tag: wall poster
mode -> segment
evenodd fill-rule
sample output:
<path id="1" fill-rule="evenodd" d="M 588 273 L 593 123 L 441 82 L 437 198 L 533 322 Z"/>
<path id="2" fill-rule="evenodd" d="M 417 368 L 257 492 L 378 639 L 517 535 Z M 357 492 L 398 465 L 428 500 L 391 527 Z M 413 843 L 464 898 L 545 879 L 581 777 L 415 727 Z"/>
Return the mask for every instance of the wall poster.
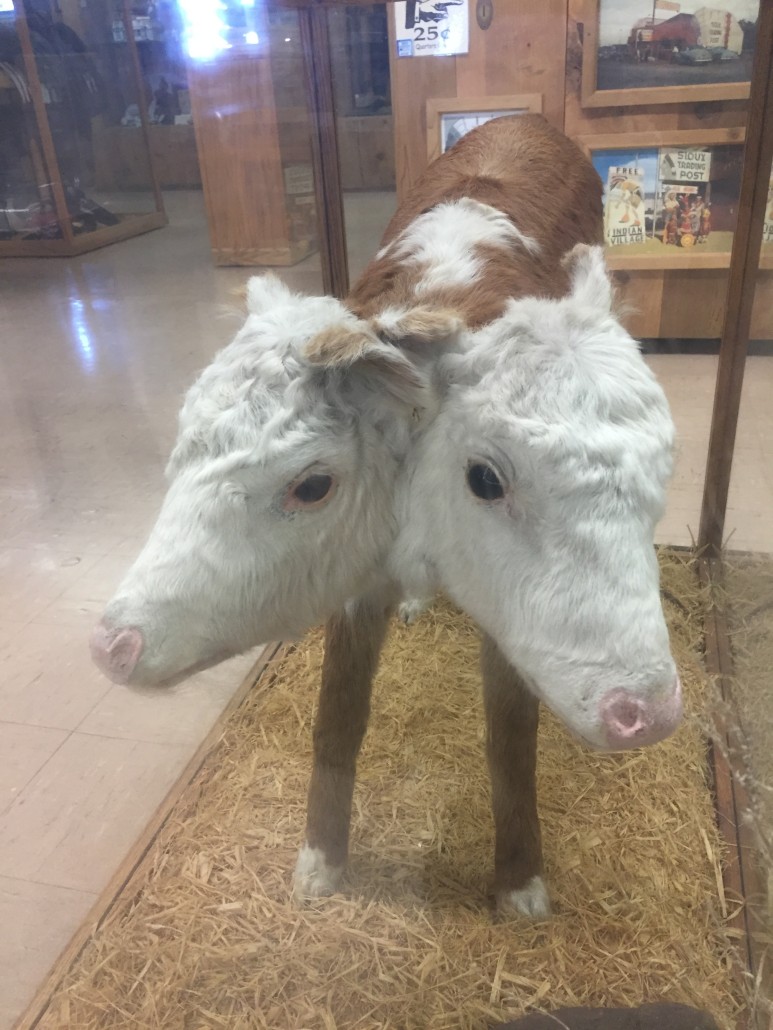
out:
<path id="1" fill-rule="evenodd" d="M 592 161 L 603 182 L 604 228 L 607 247 L 622 248 L 630 255 L 684 254 L 701 251 L 729 255 L 736 223 L 743 148 L 739 145 L 715 146 L 676 146 L 672 145 L 592 150 Z"/>

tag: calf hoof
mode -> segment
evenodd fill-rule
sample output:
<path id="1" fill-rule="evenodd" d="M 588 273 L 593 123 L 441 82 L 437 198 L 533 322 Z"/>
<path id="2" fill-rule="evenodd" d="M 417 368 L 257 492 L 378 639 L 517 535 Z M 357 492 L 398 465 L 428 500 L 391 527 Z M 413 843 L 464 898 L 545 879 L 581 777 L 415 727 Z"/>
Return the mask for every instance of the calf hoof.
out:
<path id="1" fill-rule="evenodd" d="M 401 602 L 398 607 L 398 618 L 407 626 L 412 625 L 431 605 L 431 600 L 414 598 Z"/>
<path id="2" fill-rule="evenodd" d="M 320 848 L 310 846 L 306 843 L 299 852 L 294 874 L 293 891 L 293 896 L 296 901 L 301 901 L 319 897 L 329 896 L 336 892 L 340 885 L 344 870 L 344 866 L 332 866 L 327 863 L 324 853 Z"/>
<path id="3" fill-rule="evenodd" d="M 506 917 L 516 914 L 524 916 L 533 921 L 539 921 L 549 919 L 552 913 L 549 896 L 543 879 L 539 876 L 533 876 L 524 887 L 516 890 L 502 891 L 497 893 L 497 910 L 500 915 Z"/>

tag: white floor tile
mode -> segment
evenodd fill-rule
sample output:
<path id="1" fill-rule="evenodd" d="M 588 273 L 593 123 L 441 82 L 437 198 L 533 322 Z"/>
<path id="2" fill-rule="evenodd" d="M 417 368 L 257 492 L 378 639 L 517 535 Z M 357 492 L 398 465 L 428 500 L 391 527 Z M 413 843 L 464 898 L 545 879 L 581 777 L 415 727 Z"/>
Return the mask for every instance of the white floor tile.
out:
<path id="1" fill-rule="evenodd" d="M 0 1004 L 0 1030 L 10 1030 L 20 1014 L 30 1002 L 52 966 L 96 901 L 96 894 L 0 876 Z"/>

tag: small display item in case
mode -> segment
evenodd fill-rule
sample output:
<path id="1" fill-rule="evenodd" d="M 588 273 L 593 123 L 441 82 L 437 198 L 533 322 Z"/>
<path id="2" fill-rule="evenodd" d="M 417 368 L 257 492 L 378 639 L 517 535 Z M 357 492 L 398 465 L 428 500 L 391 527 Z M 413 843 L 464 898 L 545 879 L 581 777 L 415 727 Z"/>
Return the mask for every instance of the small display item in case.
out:
<path id="1" fill-rule="evenodd" d="M 5 127 L 0 142 L 0 256 L 73 256 L 164 225 L 166 220 L 148 145 L 148 112 L 143 99 L 145 91 L 128 5 L 117 0 L 97 5 L 68 5 L 68 21 L 59 6 L 44 0 L 15 0 L 10 9 L 0 8 L 0 119 Z M 133 125 L 120 130 L 132 133 L 135 165 L 142 171 L 132 189 L 105 189 L 99 178 L 96 142 L 108 126 L 120 126 L 128 109 L 137 111 Z"/>

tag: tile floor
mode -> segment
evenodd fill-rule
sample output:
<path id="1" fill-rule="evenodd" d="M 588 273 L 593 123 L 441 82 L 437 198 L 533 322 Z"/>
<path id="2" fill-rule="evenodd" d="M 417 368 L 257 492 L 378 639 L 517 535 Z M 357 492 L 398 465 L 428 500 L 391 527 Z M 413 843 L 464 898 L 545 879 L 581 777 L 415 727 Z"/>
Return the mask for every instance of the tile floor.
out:
<path id="1" fill-rule="evenodd" d="M 200 195 L 178 192 L 168 196 L 170 227 L 72 261 L 5 260 L 0 271 L 0 722 L 0 1030 L 11 1026 L 255 658 L 238 658 L 167 693 L 147 698 L 110 685 L 90 666 L 86 644 L 88 630 L 150 526 L 163 491 L 162 469 L 172 442 L 181 392 L 239 325 L 239 302 L 231 295 L 247 273 L 211 267 Z M 668 355 L 651 359 L 669 394 L 680 433 L 680 454 L 668 512 L 658 532 L 662 541 L 685 544 L 696 530 L 716 362 L 712 357 Z M 753 358 L 747 376 L 729 524 L 734 546 L 773 550 L 773 409 L 773 358 Z M 393 208 L 391 195 L 359 194 L 347 200 L 352 275 L 365 264 Z M 317 257 L 283 273 L 292 286 L 309 291 L 321 289 Z"/>

